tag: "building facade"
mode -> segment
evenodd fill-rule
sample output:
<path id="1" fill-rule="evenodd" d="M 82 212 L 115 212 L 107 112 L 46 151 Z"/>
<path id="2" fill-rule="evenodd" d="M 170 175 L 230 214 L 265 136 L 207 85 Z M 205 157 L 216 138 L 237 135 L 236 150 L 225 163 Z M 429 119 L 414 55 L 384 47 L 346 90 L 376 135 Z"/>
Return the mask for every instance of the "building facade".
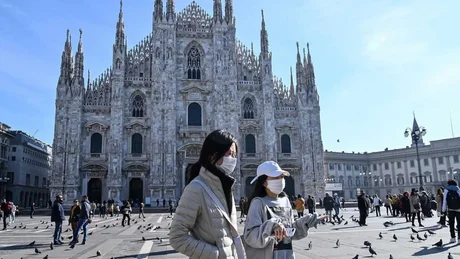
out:
<path id="1" fill-rule="evenodd" d="M 151 200 L 168 198 L 178 199 L 186 183 L 188 168 L 198 160 L 200 149 L 206 135 L 214 129 L 224 129 L 235 134 L 240 144 L 239 163 L 233 175 L 236 179 L 235 196 L 246 196 L 250 190 L 249 183 L 256 173 L 256 166 L 266 160 L 275 160 L 292 173 L 286 189 L 290 195 L 320 193 L 324 191 L 324 171 L 320 119 L 320 107 L 313 66 L 309 49 L 303 49 L 303 60 L 297 43 L 297 62 L 288 84 L 273 75 L 268 36 L 263 13 L 260 34 L 261 49 L 259 54 L 236 39 L 236 31 L 232 0 L 226 0 L 224 8 L 221 0 L 214 0 L 213 13 L 209 14 L 194 1 L 180 12 L 176 13 L 174 0 L 167 0 L 165 9 L 162 0 L 154 0 L 152 31 L 140 42 L 128 50 L 121 1 L 113 49 L 113 58 L 109 69 L 93 81 L 84 77 L 82 31 L 75 56 L 73 56 L 71 37 L 69 31 L 62 56 L 61 73 L 57 85 L 55 131 L 53 147 L 53 169 L 50 186 L 52 195 L 62 193 L 67 201 L 87 193 L 91 200 L 123 199 L 144 200 L 148 205 Z"/>
<path id="2" fill-rule="evenodd" d="M 413 188 L 419 189 L 420 185 L 420 181 L 417 157 L 415 145 L 405 148 L 368 153 L 354 153 L 332 152 L 326 150 L 324 154 L 326 177 L 327 182 L 336 183 L 342 183 L 343 195 L 346 199 L 356 199 L 357 190 L 363 190 L 369 194 L 378 194 L 380 198 L 388 194 L 398 194 L 405 191 L 409 191 Z M 430 193 L 435 193 L 440 186 L 445 186 L 448 179 L 453 179 L 460 180 L 460 138 L 447 139 L 430 141 L 429 146 L 419 142 L 419 149 L 423 186 L 425 190 Z"/>
<path id="3" fill-rule="evenodd" d="M 11 197 L 11 200 L 22 207 L 27 207 L 34 203 L 39 207 L 46 207 L 50 198 L 48 187 L 48 181 L 51 174 L 52 156 L 52 151 L 50 146 L 36 139 L 21 131 L 8 131 L 13 137 L 10 141 L 10 145 L 8 167 L 7 171 L 8 181 L 6 193 L 7 197 Z"/>
<path id="4" fill-rule="evenodd" d="M 10 192 L 9 193 L 7 188 L 10 182 L 8 175 L 8 160 L 9 160 L 8 156 L 10 148 L 10 143 L 14 136 L 9 132 L 11 127 L 6 124 L 0 122 L 0 199 L 7 198 L 5 199 L 9 200 L 13 199 Z"/>

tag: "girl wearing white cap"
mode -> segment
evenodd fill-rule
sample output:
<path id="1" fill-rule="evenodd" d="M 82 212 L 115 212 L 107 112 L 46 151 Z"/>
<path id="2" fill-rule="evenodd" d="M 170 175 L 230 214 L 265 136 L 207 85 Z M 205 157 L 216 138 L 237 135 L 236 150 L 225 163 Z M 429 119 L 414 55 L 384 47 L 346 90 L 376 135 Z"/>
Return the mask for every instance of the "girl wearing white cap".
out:
<path id="1" fill-rule="evenodd" d="M 291 205 L 287 195 L 282 191 L 285 187 L 285 181 L 284 177 L 291 175 L 286 171 L 281 169 L 277 163 L 272 161 L 267 161 L 258 166 L 257 171 L 257 175 L 250 184 L 255 183 L 254 190 L 249 200 L 250 205 L 243 235 L 244 239 L 246 254 L 248 258 L 281 259 L 295 258 L 292 246 L 292 240 L 305 238 L 308 234 L 309 228 L 316 227 L 320 219 L 316 214 L 309 214 L 294 221 Z"/>

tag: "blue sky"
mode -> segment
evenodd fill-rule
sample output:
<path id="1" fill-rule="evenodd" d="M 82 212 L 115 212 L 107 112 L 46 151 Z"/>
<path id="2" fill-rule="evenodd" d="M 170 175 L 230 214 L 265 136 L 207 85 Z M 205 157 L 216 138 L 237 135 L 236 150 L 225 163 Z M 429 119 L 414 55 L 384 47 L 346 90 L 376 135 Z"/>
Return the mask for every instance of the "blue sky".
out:
<path id="1" fill-rule="evenodd" d="M 404 147 L 411 142 L 403 136 L 405 128 L 412 125 L 412 111 L 416 113 L 419 124 L 427 127 L 426 141 L 452 137 L 449 116 L 450 109 L 456 137 L 460 135 L 460 111 L 458 107 L 460 92 L 460 36 L 458 32 L 460 1 L 442 1 L 442 6 L 435 1 L 329 1 L 295 0 L 284 1 L 272 0 L 234 0 L 234 12 L 237 24 L 237 37 L 248 46 L 253 42 L 255 50 L 260 51 L 260 10 L 264 9 L 271 50 L 273 54 L 274 73 L 288 82 L 290 66 L 295 66 L 297 40 L 303 47 L 309 41 L 316 74 L 316 83 L 320 93 L 323 141 L 325 149 L 337 151 L 374 151 Z M 35 137 L 52 144 L 54 125 L 54 110 L 56 85 L 59 74 L 60 58 L 63 48 L 67 27 L 71 30 L 75 52 L 78 40 L 78 28 L 83 29 L 83 48 L 85 56 L 85 69 L 90 69 L 93 76 L 98 75 L 112 64 L 112 49 L 119 6 L 119 0 L 89 0 L 73 1 L 51 0 L 44 1 L 28 0 L 0 0 L 0 121 L 31 134 L 38 130 Z M 129 47 L 133 46 L 152 30 L 153 0 L 124 0 L 124 18 Z M 212 14 L 212 0 L 197 0 L 198 4 Z M 180 11 L 192 1 L 186 0 L 176 0 L 176 11 Z"/>

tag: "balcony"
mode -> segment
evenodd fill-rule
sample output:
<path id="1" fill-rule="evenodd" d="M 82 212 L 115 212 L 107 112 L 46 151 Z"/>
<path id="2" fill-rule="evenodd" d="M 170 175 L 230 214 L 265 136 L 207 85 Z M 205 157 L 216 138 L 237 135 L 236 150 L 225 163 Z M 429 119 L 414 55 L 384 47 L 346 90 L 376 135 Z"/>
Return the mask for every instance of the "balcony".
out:
<path id="1" fill-rule="evenodd" d="M 262 159 L 262 154 L 260 153 L 242 153 L 241 156 L 242 159 L 251 160 L 258 160 Z"/>
<path id="2" fill-rule="evenodd" d="M 126 155 L 125 158 L 126 161 L 148 161 L 150 157 L 150 154 L 148 153 L 130 153 Z"/>
<path id="3" fill-rule="evenodd" d="M 296 160 L 297 158 L 297 156 L 291 153 L 278 153 L 278 159 Z"/>
<path id="4" fill-rule="evenodd" d="M 180 126 L 179 129 L 179 133 L 182 138 L 197 137 L 206 137 L 207 133 L 209 133 L 209 126 Z"/>
<path id="5" fill-rule="evenodd" d="M 104 153 L 87 153 L 83 155 L 83 159 L 85 162 L 94 161 L 107 161 L 107 155 Z"/>

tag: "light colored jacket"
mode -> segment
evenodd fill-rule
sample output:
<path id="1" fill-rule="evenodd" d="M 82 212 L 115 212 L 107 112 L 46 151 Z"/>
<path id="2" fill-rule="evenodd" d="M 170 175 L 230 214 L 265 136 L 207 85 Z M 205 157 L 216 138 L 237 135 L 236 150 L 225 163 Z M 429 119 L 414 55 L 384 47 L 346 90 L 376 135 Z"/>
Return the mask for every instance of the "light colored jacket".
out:
<path id="1" fill-rule="evenodd" d="M 442 212 L 443 196 L 444 195 L 439 195 L 440 194 L 436 195 L 436 196 L 435 200 L 437 204 L 436 205 L 436 211 L 440 213 Z"/>
<path id="2" fill-rule="evenodd" d="M 274 255 L 273 249 L 275 244 L 274 231 L 275 228 L 280 227 L 276 217 L 268 219 L 267 212 L 267 207 L 261 198 L 254 198 L 251 202 L 248 213 L 243 236 L 245 245 L 246 255 L 248 259 L 272 259 Z M 304 238 L 308 236 L 308 225 L 317 220 L 317 214 L 307 214 L 306 216 L 294 221 L 293 226 L 296 230 L 292 239 L 296 240 Z M 279 258 L 295 258 L 292 250 L 290 253 L 283 256 L 281 254 Z M 290 207 L 290 203 L 288 197 L 280 198 L 281 199 L 286 199 L 285 207 Z"/>
<path id="3" fill-rule="evenodd" d="M 410 207 L 411 213 L 416 213 L 414 212 L 420 211 L 421 208 L 420 199 L 419 195 L 410 195 L 409 198 L 410 203 Z M 415 209 L 414 204 L 418 204 L 418 209 Z"/>
<path id="4" fill-rule="evenodd" d="M 177 251 L 193 259 L 205 258 L 220 259 L 230 259 L 237 258 L 237 253 L 232 239 L 230 225 L 221 212 L 200 184 L 195 182 L 192 182 L 185 187 L 178 205 L 171 226 L 169 236 L 171 246 Z M 204 168 L 201 168 L 198 179 L 205 183 L 214 193 L 224 206 L 225 212 L 228 213 L 228 206 L 220 179 Z M 232 194 L 232 212 L 230 216 L 235 226 L 237 219 L 235 202 Z"/>

